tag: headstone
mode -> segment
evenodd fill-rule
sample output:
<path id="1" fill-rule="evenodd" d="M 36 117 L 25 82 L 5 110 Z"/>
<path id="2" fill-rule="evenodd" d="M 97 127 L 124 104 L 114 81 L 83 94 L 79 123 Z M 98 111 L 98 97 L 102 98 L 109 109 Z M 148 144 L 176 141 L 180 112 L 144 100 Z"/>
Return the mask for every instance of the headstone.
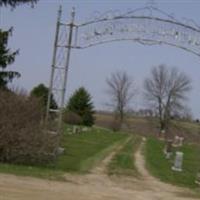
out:
<path id="1" fill-rule="evenodd" d="M 59 146 L 56 150 L 56 155 L 60 155 L 64 153 L 64 148 L 60 147 Z"/>
<path id="2" fill-rule="evenodd" d="M 80 127 L 77 127 L 77 133 L 80 134 L 81 132 L 82 131 Z"/>
<path id="3" fill-rule="evenodd" d="M 179 147 L 183 145 L 184 137 L 175 136 L 173 144 L 174 147 Z"/>
<path id="4" fill-rule="evenodd" d="M 199 173 L 198 171 L 197 176 L 195 183 L 199 185 L 200 185 L 200 171 Z"/>
<path id="5" fill-rule="evenodd" d="M 166 159 L 170 159 L 172 155 L 172 152 L 167 152 L 166 155 Z"/>
<path id="6" fill-rule="evenodd" d="M 146 138 L 144 137 L 142 137 L 142 141 L 145 142 L 146 142 Z"/>
<path id="7" fill-rule="evenodd" d="M 168 140 L 165 147 L 164 152 L 165 155 L 167 159 L 171 159 L 170 158 L 172 155 L 172 140 Z"/>
<path id="8" fill-rule="evenodd" d="M 71 135 L 72 133 L 72 129 L 71 128 L 67 128 L 67 134 Z"/>
<path id="9" fill-rule="evenodd" d="M 179 136 L 176 135 L 174 138 L 173 145 L 174 147 L 178 147 L 179 143 Z"/>
<path id="10" fill-rule="evenodd" d="M 179 137 L 179 146 L 182 146 L 183 145 L 184 137 Z"/>
<path id="11" fill-rule="evenodd" d="M 72 133 L 75 134 L 77 133 L 77 128 L 78 127 L 74 126 L 73 127 Z"/>
<path id="12" fill-rule="evenodd" d="M 174 165 L 172 166 L 172 170 L 181 172 L 182 170 L 183 156 L 183 152 L 176 152 L 175 160 L 174 161 Z"/>
<path id="13" fill-rule="evenodd" d="M 87 132 L 88 130 L 88 128 L 87 127 L 83 127 L 82 130 L 82 132 Z"/>
<path id="14" fill-rule="evenodd" d="M 166 131 L 163 129 L 161 131 L 160 129 L 159 136 L 160 138 L 164 138 L 165 136 Z"/>
<path id="15" fill-rule="evenodd" d="M 162 128 L 161 132 L 164 136 L 165 133 L 165 130 L 163 129 Z"/>

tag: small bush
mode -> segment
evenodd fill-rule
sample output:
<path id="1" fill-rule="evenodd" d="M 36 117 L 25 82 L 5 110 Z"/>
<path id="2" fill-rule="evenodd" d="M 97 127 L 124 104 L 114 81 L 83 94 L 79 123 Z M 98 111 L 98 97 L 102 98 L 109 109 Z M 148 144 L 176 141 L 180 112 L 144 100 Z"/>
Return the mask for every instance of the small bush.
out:
<path id="1" fill-rule="evenodd" d="M 73 112 L 67 111 L 65 111 L 63 117 L 63 121 L 68 124 L 75 125 L 80 125 L 82 122 L 82 118 L 77 114 Z"/>
<path id="2" fill-rule="evenodd" d="M 45 131 L 43 126 L 42 119 L 42 108 L 40 102 L 35 98 L 29 98 L 26 96 L 7 91 L 0 91 L 0 162 L 14 163 L 21 164 L 39 164 L 46 163 L 53 160 L 55 156 L 54 155 L 55 150 L 58 145 L 55 138 L 57 136 L 50 135 Z"/>

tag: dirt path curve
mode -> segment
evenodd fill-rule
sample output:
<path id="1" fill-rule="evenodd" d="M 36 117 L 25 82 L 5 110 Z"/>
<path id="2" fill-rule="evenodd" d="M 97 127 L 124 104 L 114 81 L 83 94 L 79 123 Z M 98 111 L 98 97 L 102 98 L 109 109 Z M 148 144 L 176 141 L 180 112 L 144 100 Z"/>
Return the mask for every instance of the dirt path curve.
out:
<path id="1" fill-rule="evenodd" d="M 27 177 L 18 177 L 11 175 L 0 174 L 0 200 L 197 200 L 190 197 L 190 191 L 189 191 L 163 183 L 154 178 L 146 171 L 145 166 L 144 160 L 141 151 L 142 145 L 138 150 L 135 156 L 138 169 L 142 176 L 140 180 L 134 178 L 114 177 L 108 177 L 104 172 L 106 166 L 114 154 L 113 152 L 105 158 L 99 168 L 94 169 L 91 174 L 82 176 L 80 175 L 72 175 L 70 174 L 66 175 L 67 182 L 62 182 L 50 181 L 39 179 Z M 113 151 L 115 152 L 123 146 L 119 146 Z"/>

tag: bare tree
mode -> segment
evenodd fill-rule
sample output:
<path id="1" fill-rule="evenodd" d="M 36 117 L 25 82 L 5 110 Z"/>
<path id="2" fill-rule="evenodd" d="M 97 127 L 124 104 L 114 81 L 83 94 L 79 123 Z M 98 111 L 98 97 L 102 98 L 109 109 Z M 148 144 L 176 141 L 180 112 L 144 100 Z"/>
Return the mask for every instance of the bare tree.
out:
<path id="1" fill-rule="evenodd" d="M 160 65 L 158 66 L 153 68 L 151 72 L 151 77 L 146 79 L 144 83 L 144 86 L 146 99 L 150 104 L 151 102 L 151 109 L 153 105 L 159 117 L 160 129 L 165 131 L 168 127 L 170 120 L 171 115 L 183 109 L 184 105 L 185 104 L 183 104 L 186 99 L 186 94 L 190 91 L 191 87 L 191 82 L 187 75 L 183 73 L 178 71 L 176 68 L 171 68 L 169 71 L 168 68 L 164 65 Z"/>
<path id="2" fill-rule="evenodd" d="M 134 95 L 135 95 L 136 91 L 133 80 L 126 72 L 122 71 L 118 71 L 112 74 L 111 74 L 110 78 L 107 78 L 106 81 L 108 85 L 108 89 L 107 91 L 111 98 L 111 103 L 107 104 L 110 106 L 112 106 L 112 107 L 117 115 L 116 115 L 119 119 L 120 123 L 122 123 L 124 119 L 124 115 L 129 104 Z"/>

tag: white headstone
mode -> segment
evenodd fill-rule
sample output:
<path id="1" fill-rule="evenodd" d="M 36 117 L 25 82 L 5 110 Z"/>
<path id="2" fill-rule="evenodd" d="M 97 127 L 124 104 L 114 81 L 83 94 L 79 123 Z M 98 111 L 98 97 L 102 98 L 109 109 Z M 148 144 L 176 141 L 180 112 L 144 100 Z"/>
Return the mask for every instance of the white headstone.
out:
<path id="1" fill-rule="evenodd" d="M 165 157 L 167 158 L 165 159 L 170 159 L 172 155 L 172 152 L 166 152 Z"/>
<path id="2" fill-rule="evenodd" d="M 164 135 L 166 131 L 164 130 L 166 129 L 162 129 L 161 132 L 163 135 Z"/>
<path id="3" fill-rule="evenodd" d="M 75 134 L 77 133 L 77 127 L 75 126 L 73 126 L 73 132 L 72 130 L 73 134 Z"/>
<path id="4" fill-rule="evenodd" d="M 175 136 L 173 144 L 174 147 L 179 147 L 183 145 L 184 137 Z"/>
<path id="5" fill-rule="evenodd" d="M 176 135 L 174 139 L 174 144 L 173 142 L 174 146 L 178 146 L 179 142 L 179 136 Z"/>
<path id="6" fill-rule="evenodd" d="M 200 171 L 199 173 L 198 171 L 197 176 L 195 183 L 199 185 L 200 185 Z"/>
<path id="7" fill-rule="evenodd" d="M 59 155 L 63 154 L 65 149 L 61 147 L 58 147 L 56 150 L 56 154 Z"/>
<path id="8" fill-rule="evenodd" d="M 177 171 L 182 171 L 183 156 L 183 152 L 176 152 L 176 154 L 174 162 L 174 166 L 172 166 L 172 170 Z"/>
<path id="9" fill-rule="evenodd" d="M 179 137 L 179 146 L 182 146 L 183 145 L 184 137 Z"/>
<path id="10" fill-rule="evenodd" d="M 88 128 L 87 127 L 83 127 L 82 130 L 83 132 L 87 132 L 88 130 Z"/>

